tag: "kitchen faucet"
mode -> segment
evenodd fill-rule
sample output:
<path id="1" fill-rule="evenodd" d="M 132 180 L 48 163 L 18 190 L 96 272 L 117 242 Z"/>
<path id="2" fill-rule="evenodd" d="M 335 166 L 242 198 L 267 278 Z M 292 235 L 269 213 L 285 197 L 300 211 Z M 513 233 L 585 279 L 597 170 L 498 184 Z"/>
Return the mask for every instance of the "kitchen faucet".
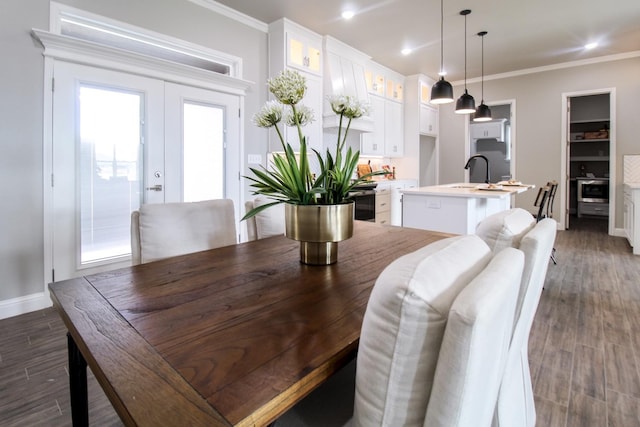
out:
<path id="1" fill-rule="evenodd" d="M 464 168 L 465 169 L 469 169 L 470 167 L 471 162 L 477 158 L 483 158 L 486 163 L 486 174 L 485 183 L 490 183 L 489 176 L 490 178 L 489 166 L 489 162 L 486 156 L 480 154 L 476 154 L 476 155 L 471 156 L 468 160 Z"/>

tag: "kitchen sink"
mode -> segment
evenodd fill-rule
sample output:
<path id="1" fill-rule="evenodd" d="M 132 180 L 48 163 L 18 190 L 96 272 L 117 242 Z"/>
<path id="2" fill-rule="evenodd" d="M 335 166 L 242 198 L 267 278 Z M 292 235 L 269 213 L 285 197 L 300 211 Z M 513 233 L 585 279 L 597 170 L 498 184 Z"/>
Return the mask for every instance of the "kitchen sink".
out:
<path id="1" fill-rule="evenodd" d="M 461 185 L 458 184 L 454 185 L 446 185 L 444 186 L 448 188 L 467 189 L 471 189 L 476 188 L 477 184 L 463 184 Z"/>

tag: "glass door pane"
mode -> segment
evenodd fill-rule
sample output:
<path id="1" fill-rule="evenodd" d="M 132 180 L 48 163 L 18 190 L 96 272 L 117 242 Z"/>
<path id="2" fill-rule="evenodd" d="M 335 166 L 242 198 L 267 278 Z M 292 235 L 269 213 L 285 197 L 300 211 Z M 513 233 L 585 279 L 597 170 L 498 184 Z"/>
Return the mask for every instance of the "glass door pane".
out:
<path id="1" fill-rule="evenodd" d="M 190 202 L 224 198 L 224 111 L 222 107 L 190 102 L 185 102 L 183 106 L 183 198 L 185 202 Z"/>
<path id="2" fill-rule="evenodd" d="M 80 217 L 80 263 L 84 264 L 130 255 L 130 224 L 131 212 L 139 208 L 141 201 L 141 160 L 140 151 L 143 96 L 139 93 L 135 93 L 100 87 L 81 85 L 79 89 L 79 117 L 80 161 L 79 169 Z"/>

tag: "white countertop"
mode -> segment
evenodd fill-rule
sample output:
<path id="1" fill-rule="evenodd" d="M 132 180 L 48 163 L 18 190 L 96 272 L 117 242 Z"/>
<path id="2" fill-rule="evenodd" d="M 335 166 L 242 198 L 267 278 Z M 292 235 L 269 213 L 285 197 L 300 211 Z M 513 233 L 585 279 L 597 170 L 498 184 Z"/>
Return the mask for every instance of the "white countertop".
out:
<path id="1" fill-rule="evenodd" d="M 433 196 L 476 198 L 505 198 L 517 193 L 521 193 L 536 186 L 525 184 L 513 186 L 502 185 L 499 189 L 482 189 L 488 184 L 478 183 L 453 183 L 448 184 L 407 189 L 402 191 L 403 194 Z"/>

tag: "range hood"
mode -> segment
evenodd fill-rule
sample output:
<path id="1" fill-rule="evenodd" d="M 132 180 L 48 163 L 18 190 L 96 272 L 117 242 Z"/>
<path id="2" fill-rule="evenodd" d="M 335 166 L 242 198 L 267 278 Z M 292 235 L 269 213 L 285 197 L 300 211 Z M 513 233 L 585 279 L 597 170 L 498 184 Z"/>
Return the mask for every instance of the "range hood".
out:
<path id="1" fill-rule="evenodd" d="M 366 55 L 331 37 L 325 35 L 324 44 L 325 59 L 324 64 L 324 82 L 323 87 L 325 96 L 344 95 L 351 96 L 362 101 L 368 101 L 369 97 L 366 84 L 364 63 L 369 59 Z M 331 109 L 329 102 L 325 100 L 323 112 L 323 129 L 337 129 L 339 125 L 339 117 Z M 373 132 L 374 128 L 372 119 L 368 115 L 351 121 L 350 132 Z"/>

